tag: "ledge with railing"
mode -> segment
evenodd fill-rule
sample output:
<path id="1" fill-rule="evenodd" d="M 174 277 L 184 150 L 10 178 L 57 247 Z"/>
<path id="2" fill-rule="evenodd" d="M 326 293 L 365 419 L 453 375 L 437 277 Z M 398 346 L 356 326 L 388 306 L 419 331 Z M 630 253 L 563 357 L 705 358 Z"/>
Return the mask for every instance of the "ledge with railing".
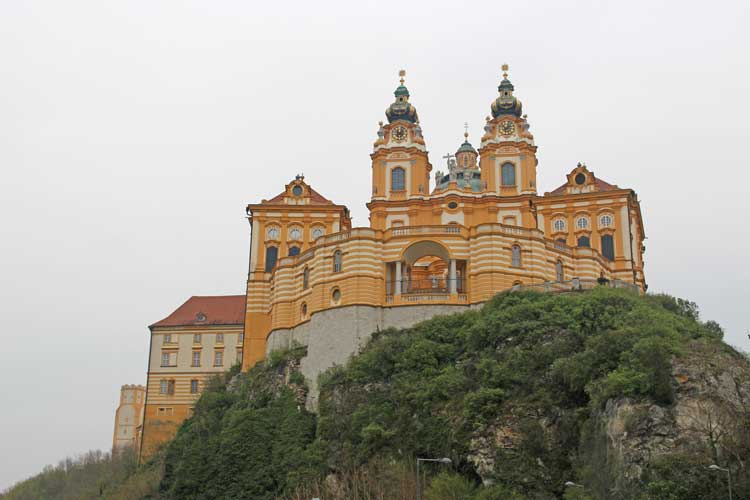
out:
<path id="1" fill-rule="evenodd" d="M 602 286 L 612 288 L 625 289 L 640 293 L 640 286 L 617 279 L 611 280 L 603 278 L 595 279 L 588 279 L 574 278 L 569 280 L 526 285 L 515 285 L 509 290 L 514 291 L 524 291 L 529 290 L 547 292 L 565 292 L 589 290 Z"/>
<path id="2" fill-rule="evenodd" d="M 386 304 L 402 303 L 467 303 L 468 296 L 465 290 L 465 280 L 461 279 L 451 280 L 447 278 L 437 278 L 423 279 L 417 280 L 405 279 L 398 281 L 386 281 Z M 455 280 L 455 289 L 452 285 Z"/>
<path id="3" fill-rule="evenodd" d="M 468 232 L 464 227 L 457 224 L 448 224 L 446 225 L 435 225 L 413 226 L 409 226 L 393 227 L 385 231 L 385 238 L 418 235 L 436 234 L 443 235 L 460 235 L 467 236 Z"/>

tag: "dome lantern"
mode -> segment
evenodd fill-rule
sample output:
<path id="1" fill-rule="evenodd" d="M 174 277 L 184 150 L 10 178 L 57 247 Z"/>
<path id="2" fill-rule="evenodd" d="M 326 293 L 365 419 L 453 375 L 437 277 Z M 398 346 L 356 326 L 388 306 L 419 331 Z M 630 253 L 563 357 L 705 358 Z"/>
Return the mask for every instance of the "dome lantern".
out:
<path id="1" fill-rule="evenodd" d="M 385 113 L 389 123 L 399 120 L 404 120 L 413 123 L 419 122 L 416 109 L 409 102 L 410 93 L 404 84 L 405 80 L 405 70 L 399 70 L 400 84 L 396 89 L 394 93 L 395 101 L 387 108 Z"/>
<path id="2" fill-rule="evenodd" d="M 498 87 L 499 95 L 491 105 L 491 109 L 493 118 L 497 118 L 504 115 L 510 115 L 518 117 L 522 116 L 522 102 L 513 96 L 514 87 L 508 78 L 508 65 L 504 63 L 502 67 L 503 73 L 503 79 Z"/>

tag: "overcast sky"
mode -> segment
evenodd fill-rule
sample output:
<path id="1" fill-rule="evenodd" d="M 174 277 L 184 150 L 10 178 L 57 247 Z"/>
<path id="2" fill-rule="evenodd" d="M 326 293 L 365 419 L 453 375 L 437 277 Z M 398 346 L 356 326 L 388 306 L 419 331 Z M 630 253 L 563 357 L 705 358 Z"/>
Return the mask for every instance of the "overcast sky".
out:
<path id="1" fill-rule="evenodd" d="M 698 302 L 704 318 L 720 321 L 731 344 L 747 350 L 750 235 L 748 228 L 750 43 L 747 1 L 511 2 L 389 2 L 105 1 L 0 1 L 0 341 L 0 490 L 67 455 L 111 446 L 114 413 L 122 383 L 146 383 L 147 325 L 169 314 L 191 295 L 245 293 L 249 235 L 244 205 L 276 195 L 297 172 L 324 195 L 351 208 L 356 227 L 369 225 L 364 204 L 371 192 L 369 153 L 385 108 L 392 102 L 399 68 L 405 68 L 412 103 L 417 107 L 434 168 L 443 168 L 442 155 L 459 147 L 465 121 L 476 146 L 505 61 L 538 145 L 540 193 L 556 188 L 579 160 L 604 180 L 638 191 L 647 233 L 646 276 L 651 291 L 663 291 Z"/>

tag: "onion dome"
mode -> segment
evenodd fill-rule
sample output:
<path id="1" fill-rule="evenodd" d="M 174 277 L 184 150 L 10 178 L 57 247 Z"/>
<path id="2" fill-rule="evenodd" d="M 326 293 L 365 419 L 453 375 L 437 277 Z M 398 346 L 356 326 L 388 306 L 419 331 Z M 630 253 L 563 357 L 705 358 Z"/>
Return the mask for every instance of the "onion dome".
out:
<path id="1" fill-rule="evenodd" d="M 401 70 L 399 73 L 400 79 L 400 84 L 397 88 L 394 93 L 396 100 L 387 108 L 385 113 L 389 123 L 391 123 L 397 120 L 405 120 L 412 123 L 418 122 L 417 110 L 408 102 L 410 95 L 408 90 L 404 83 L 405 71 Z"/>
<path id="2" fill-rule="evenodd" d="M 499 96 L 491 105 L 492 114 L 494 118 L 505 115 L 512 115 L 518 117 L 522 116 L 522 104 L 517 98 L 513 96 L 514 87 L 507 77 L 508 64 L 504 64 L 502 67 L 503 72 L 503 79 L 498 87 Z"/>

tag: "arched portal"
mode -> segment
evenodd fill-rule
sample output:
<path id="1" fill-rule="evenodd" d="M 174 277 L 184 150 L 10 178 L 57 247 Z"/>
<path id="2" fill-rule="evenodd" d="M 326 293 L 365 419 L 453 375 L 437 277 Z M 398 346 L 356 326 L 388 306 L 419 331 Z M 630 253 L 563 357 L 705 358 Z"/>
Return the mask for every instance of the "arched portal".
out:
<path id="1" fill-rule="evenodd" d="M 433 241 L 421 241 L 413 244 L 404 250 L 402 260 L 408 265 L 413 265 L 418 260 L 424 257 L 430 256 L 434 256 L 446 262 L 450 260 L 450 255 L 447 249 L 440 243 Z"/>
<path id="2" fill-rule="evenodd" d="M 437 295 L 446 295 L 465 292 L 464 278 L 466 269 L 466 262 L 453 259 L 448 249 L 437 241 L 425 240 L 411 244 L 403 251 L 400 258 L 397 262 L 388 263 L 387 270 L 389 283 L 387 293 L 391 295 L 410 295 L 414 296 Z"/>

